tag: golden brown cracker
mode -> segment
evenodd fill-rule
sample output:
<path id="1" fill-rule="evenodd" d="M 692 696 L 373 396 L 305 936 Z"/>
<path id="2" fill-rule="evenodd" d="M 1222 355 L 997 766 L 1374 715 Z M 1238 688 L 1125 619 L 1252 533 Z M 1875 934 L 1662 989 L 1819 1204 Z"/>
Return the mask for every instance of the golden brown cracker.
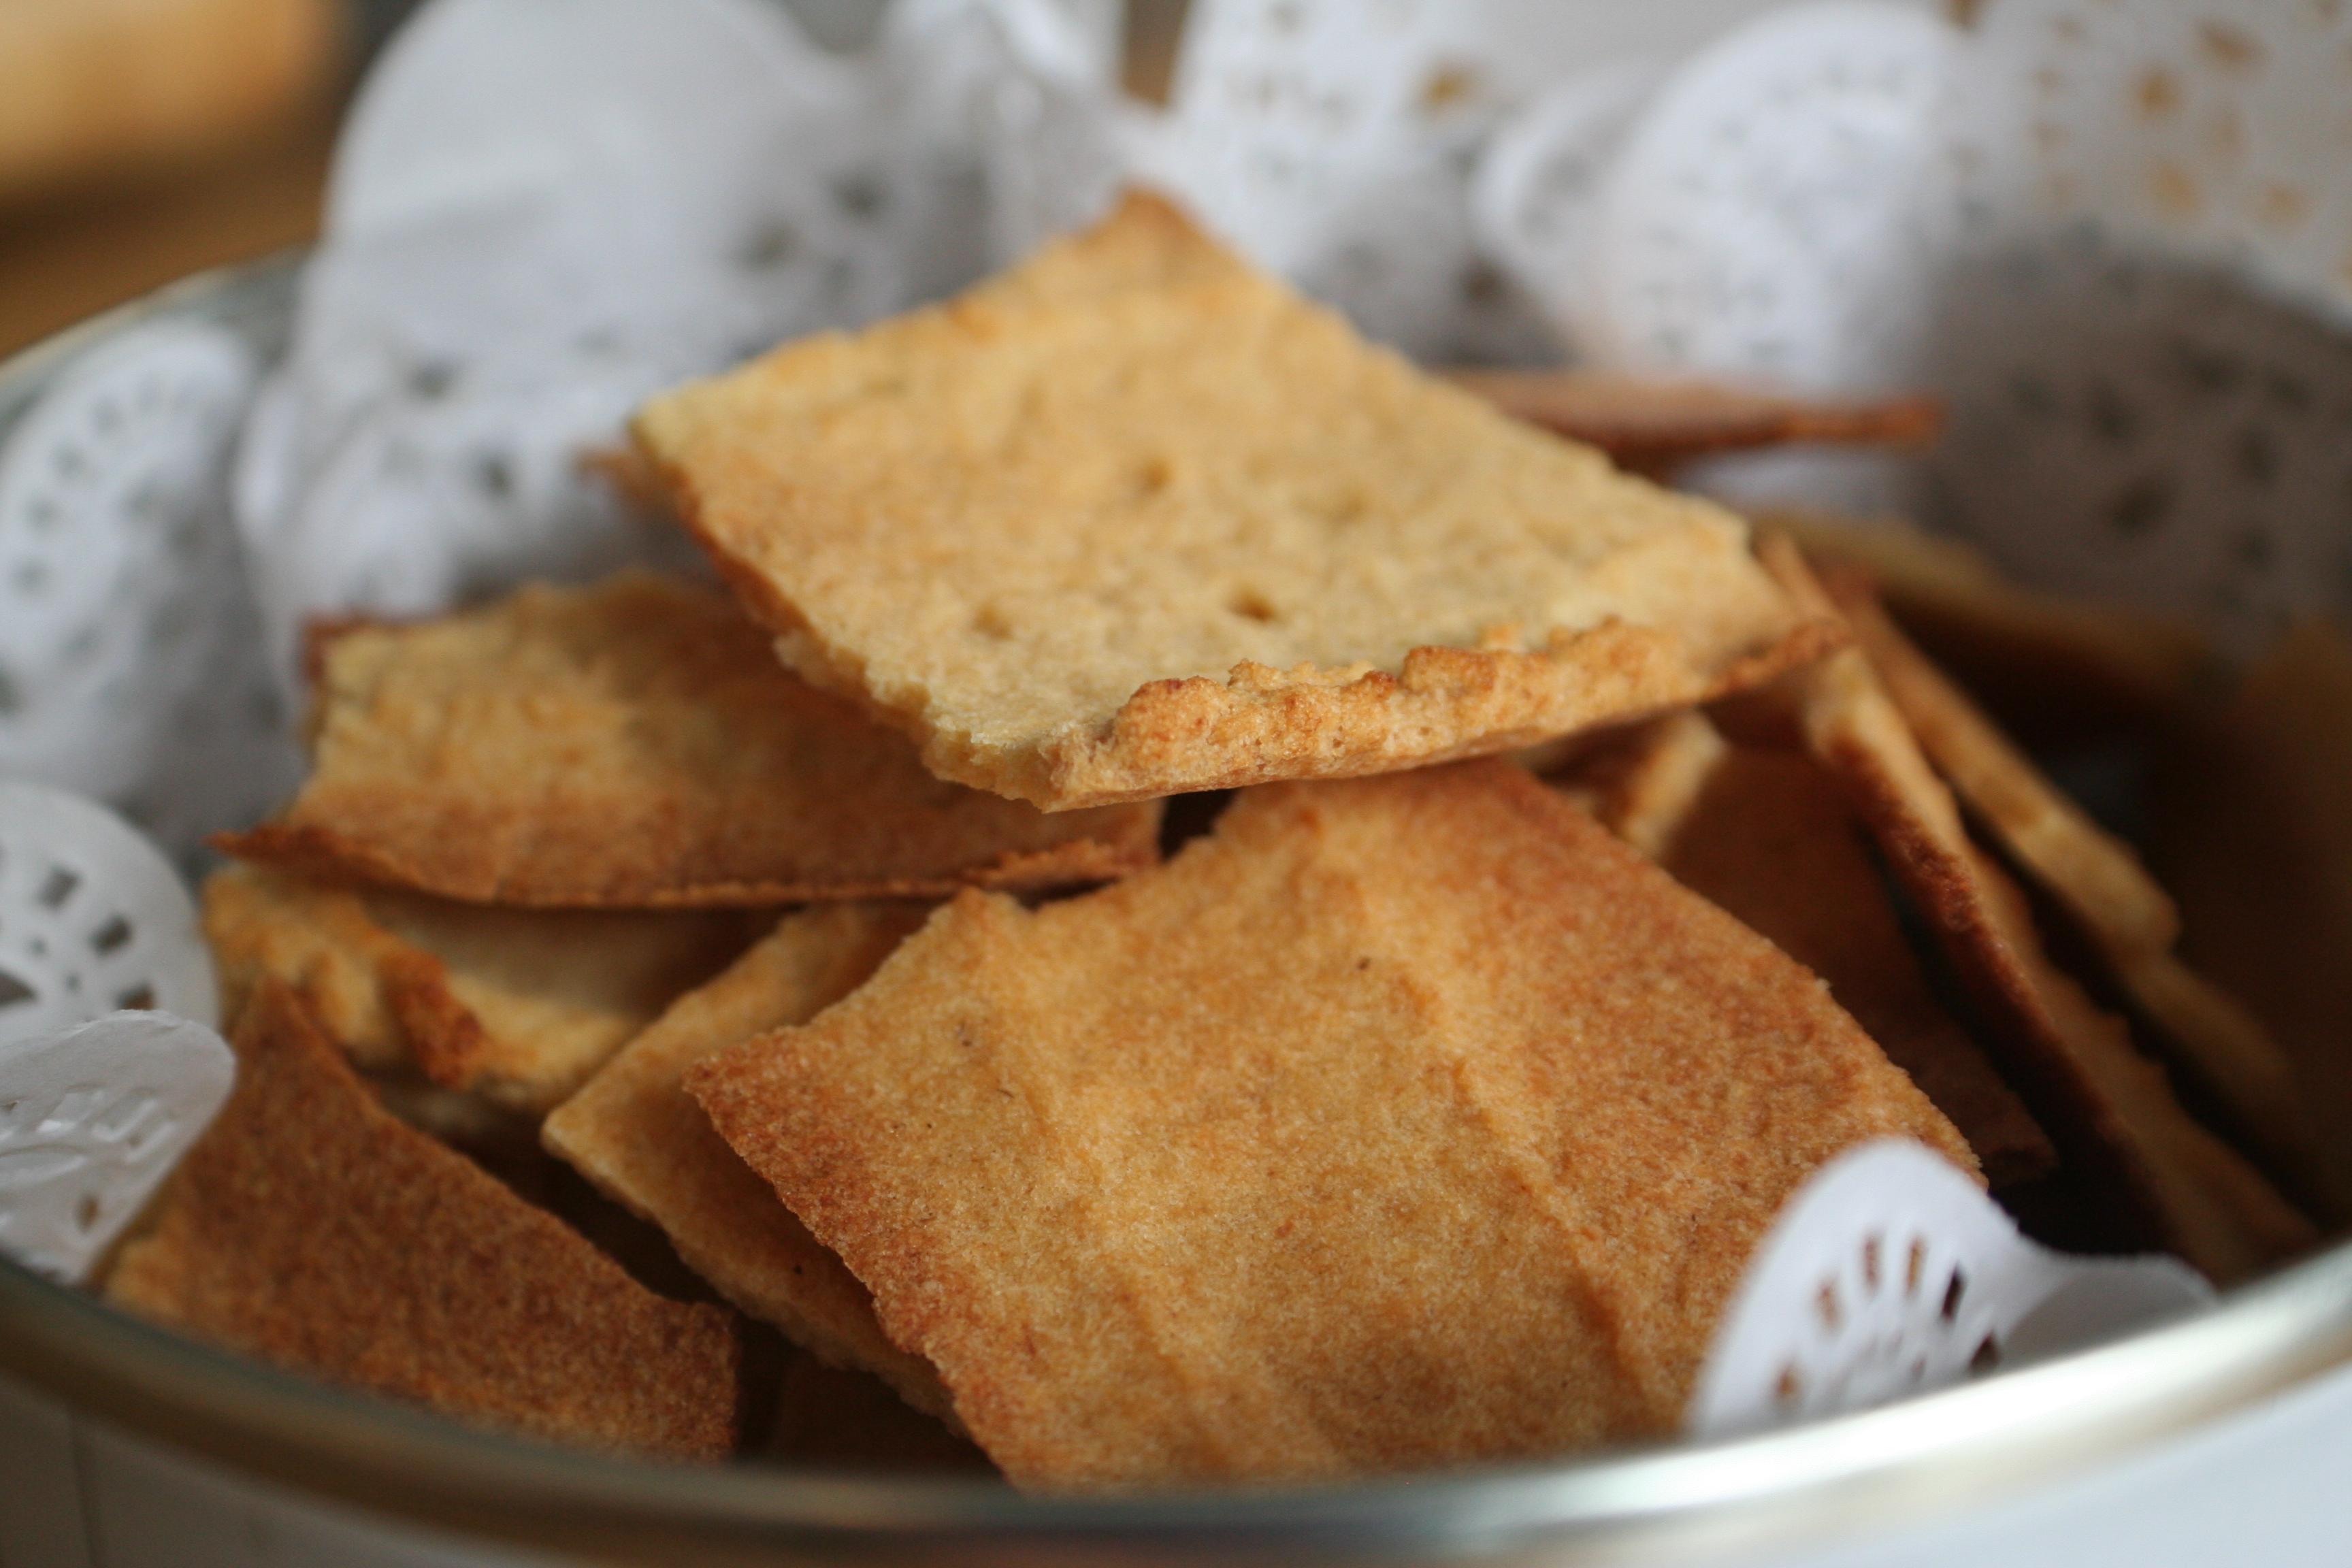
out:
<path id="1" fill-rule="evenodd" d="M 662 1226 L 685 1261 L 723 1296 L 830 1362 L 873 1372 L 919 1408 L 946 1415 L 950 1402 L 929 1363 L 892 1344 L 875 1319 L 870 1293 L 805 1228 L 769 1185 L 722 1142 L 680 1082 L 688 1066 L 713 1052 L 778 1026 L 803 1023 L 856 988 L 923 918 L 924 905 L 845 902 L 813 907 L 790 916 L 725 973 L 677 1002 L 542 1124 L 544 1143 L 614 1199 Z"/>
<path id="2" fill-rule="evenodd" d="M 2023 894 L 1969 837 L 1951 793 L 1934 772 L 1859 647 L 1847 647 L 1792 678 L 1812 752 L 1843 783 L 1895 872 L 1928 923 L 1986 1018 L 1988 1046 L 2004 1052 L 2003 1066 L 2067 1156 L 2096 1162 L 2119 1201 L 2137 1204 L 2168 1246 L 2221 1283 L 2238 1280 L 2312 1244 L 2317 1233 L 2249 1164 L 2181 1110 L 2159 1068 L 2137 1053 L 2122 1021 L 2104 1013 L 2044 953 Z M 1795 599 L 1818 609 L 1828 598 L 1787 540 L 1768 537 L 1759 551 Z"/>
<path id="3" fill-rule="evenodd" d="M 243 858 L 485 902 L 536 906 L 770 905 L 816 898 L 940 895 L 960 886 L 1045 888 L 1119 876 L 1156 858 L 1157 806 L 1139 805 L 1059 817 L 932 778 L 905 740 L 781 669 L 763 635 L 720 594 L 632 572 L 592 588 L 526 587 L 498 605 L 417 625 L 351 628 L 326 647 L 311 776 L 283 814 L 222 846 Z"/>
<path id="4" fill-rule="evenodd" d="M 1373 779 L 1252 789 L 1165 867 L 1096 894 L 1036 909 L 976 893 L 948 905 L 857 993 L 816 1019 L 706 1058 L 687 1078 L 721 1132 L 869 1285 L 891 1337 L 936 1364 L 969 1431 L 1019 1486 L 1061 1490 L 1389 1473 L 1560 1452 L 1673 1431 L 1717 1318 L 1779 1205 L 1823 1159 L 1866 1137 L 1916 1135 L 1973 1167 L 1959 1136 L 1799 966 L 1653 867 L 1524 772 L 1494 760 Z"/>
<path id="5" fill-rule="evenodd" d="M 470 1422 L 596 1448 L 678 1458 L 718 1458 L 732 1448 L 739 1353 L 734 1320 L 723 1309 L 662 1300 L 552 1217 L 521 1202 L 491 1177 L 379 1108 L 289 986 L 263 979 L 236 1026 L 240 1079 L 226 1108 L 170 1179 L 150 1233 L 127 1246 L 105 1286 L 110 1300 L 138 1313 L 300 1372 L 423 1405 Z"/>
<path id="6" fill-rule="evenodd" d="M 1703 456 L 1799 443 L 1916 447 L 1931 442 L 1942 426 L 1942 408 L 1931 396 L 1904 396 L 1843 402 L 1808 400 L 1703 382 L 1645 379 L 1588 370 L 1480 370 L 1449 372 L 1446 379 L 1514 417 L 1600 449 L 1628 470 L 1656 476 Z"/>
<path id="7" fill-rule="evenodd" d="M 710 976 L 741 951 L 757 930 L 750 911 L 537 910 L 471 905 L 397 889 L 331 882 L 258 866 L 235 865 L 215 873 L 205 889 L 206 933 L 233 1005 L 261 974 L 275 975 L 302 993 L 331 1038 L 371 1071 L 412 1068 L 442 1088 L 473 1092 L 505 1109 L 537 1114 L 562 1101 L 674 998 Z"/>
<path id="8" fill-rule="evenodd" d="M 1055 809 L 1288 777 L 1353 775 L 1528 745 L 1552 734 L 1673 706 L 1761 678 L 1819 646 L 1754 564 L 1738 519 L 1619 474 L 1598 454 L 1524 426 L 1360 339 L 1346 323 L 1213 243 L 1165 201 L 1136 195 L 1103 222 L 962 297 L 866 331 L 806 340 L 647 405 L 635 432 L 681 496 L 684 513 L 795 668 L 821 685 L 855 695 L 917 737 L 934 773 Z"/>
<path id="9" fill-rule="evenodd" d="M 1966 1030 L 1935 997 L 1865 845 L 1863 829 L 1834 780 L 1804 754 L 1727 745 L 1698 713 L 1670 721 L 1639 761 L 1617 759 L 1597 816 L 1686 885 L 1769 940 L 1827 982 L 1832 996 L 1954 1123 L 1996 1187 L 2044 1176 L 2057 1163 L 2051 1142 Z"/>

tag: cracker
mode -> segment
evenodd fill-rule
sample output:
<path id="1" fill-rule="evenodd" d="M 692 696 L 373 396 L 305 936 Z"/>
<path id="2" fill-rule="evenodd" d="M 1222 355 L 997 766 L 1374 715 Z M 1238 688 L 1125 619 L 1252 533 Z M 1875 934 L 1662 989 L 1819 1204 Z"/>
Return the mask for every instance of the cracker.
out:
<path id="1" fill-rule="evenodd" d="M 213 875 L 205 891 L 205 925 L 230 1015 L 261 975 L 273 975 L 300 991 L 327 1031 L 362 1068 L 380 1072 L 410 1068 L 442 1088 L 467 1091 L 508 1110 L 538 1114 L 561 1102 L 675 998 L 704 981 L 740 952 L 756 931 L 748 911 L 534 910 L 471 905 L 395 889 L 333 883 L 257 866 L 230 866 Z"/>
<path id="2" fill-rule="evenodd" d="M 802 1024 L 856 988 L 923 918 L 923 905 L 849 902 L 814 907 L 788 917 L 728 972 L 679 1001 L 542 1125 L 544 1143 L 613 1198 L 662 1227 L 686 1263 L 738 1308 L 773 1325 L 828 1362 L 873 1373 L 922 1410 L 948 1415 L 948 1397 L 929 1363 L 892 1343 L 875 1319 L 870 1293 L 712 1130 L 706 1115 L 680 1085 L 688 1067 L 713 1052 L 781 1026 Z"/>
<path id="3" fill-rule="evenodd" d="M 2180 924 L 2175 905 L 2127 847 L 2101 828 L 2065 795 L 1900 633 L 1864 582 L 1842 575 L 1827 584 L 1874 671 L 1930 761 L 2020 868 L 2057 901 L 2090 939 L 2132 1001 L 2147 1015 L 2179 1061 L 2221 1103 L 2245 1136 L 2290 1176 L 2292 1185 L 2337 1213 L 2352 1211 L 2346 1191 L 2331 1172 L 2291 1061 L 2249 1013 L 2173 956 Z"/>
<path id="4" fill-rule="evenodd" d="M 1525 772 L 1492 760 L 1374 779 L 1253 789 L 1161 869 L 1034 912 L 1002 896 L 960 896 L 854 994 L 808 1026 L 752 1040 L 697 1065 L 687 1080 L 722 1133 L 869 1286 L 891 1337 L 937 1365 L 966 1427 L 1018 1486 L 1062 1490 L 1364 1475 L 1538 1456 L 1674 1431 L 1717 1318 L 1783 1198 L 1834 1152 L 1874 1135 L 1916 1135 L 1972 1169 L 1959 1136 L 1799 966 L 1651 866 Z"/>
<path id="5" fill-rule="evenodd" d="M 240 1079 L 226 1108 L 170 1180 L 151 1231 L 126 1247 L 105 1288 L 110 1300 L 139 1314 L 299 1372 L 423 1405 L 468 1422 L 599 1449 L 688 1458 L 720 1458 L 734 1444 L 739 1354 L 736 1321 L 723 1308 L 666 1301 L 635 1284 L 617 1264 L 465 1160 L 380 1109 L 289 987 L 263 980 L 236 1028 Z"/>
<path id="6" fill-rule="evenodd" d="M 1605 372 L 1573 370 L 1483 370 L 1449 372 L 1448 381 L 1485 399 L 1509 416 L 1605 451 L 1622 468 L 1646 474 L 1662 474 L 1691 459 L 1717 454 L 1799 443 L 1917 447 L 1932 441 L 1942 426 L 1942 407 L 1933 397 L 1909 396 L 1839 403 L 1806 400 L 1703 382 L 1640 379 Z"/>
<path id="7" fill-rule="evenodd" d="M 1979 1006 L 2006 1070 L 2068 1157 L 2092 1165 L 2118 1202 L 2136 1206 L 2164 1244 L 2219 1282 L 2234 1282 L 2312 1245 L 2316 1230 L 2233 1151 L 2189 1116 L 2175 1098 L 2161 1068 L 2134 1049 L 2124 1022 L 2105 1013 L 2046 956 L 2022 891 L 1969 838 L 1951 793 L 1930 767 L 1860 648 L 1849 647 L 1791 678 L 1812 753 L 1839 778 Z M 1761 547 L 1767 562 L 1798 599 L 1826 609 L 1830 602 L 1790 543 L 1769 537 Z"/>
<path id="8" fill-rule="evenodd" d="M 1289 777 L 1356 775 L 1524 745 L 1596 722 L 1662 710 L 1756 679 L 1821 646 L 1755 565 L 1738 518 L 1616 473 L 1601 455 L 1521 425 L 1360 339 L 1343 321 L 1212 243 L 1163 200 L 1133 195 L 1106 221 L 963 297 L 849 336 L 815 337 L 648 404 L 635 434 L 677 489 L 682 512 L 796 668 L 824 687 L 854 694 L 917 737 L 934 773 L 1055 809 Z"/>
<path id="9" fill-rule="evenodd" d="M 1832 574 L 1824 584 L 1867 658 L 1876 677 L 1930 762 L 2021 868 L 2055 896 L 2105 952 L 2119 960 L 2167 952 L 2179 936 L 2179 917 L 2171 900 L 2125 843 L 2107 833 L 2052 784 L 1964 693 L 1922 656 L 1888 618 L 1867 583 L 1848 574 Z"/>
<path id="10" fill-rule="evenodd" d="M 905 740 L 781 669 L 761 633 L 720 594 L 632 572 L 592 588 L 527 587 L 494 606 L 419 625 L 350 628 L 325 647 L 312 777 L 278 818 L 220 843 L 234 855 L 305 870 L 393 883 L 465 900 L 534 906 L 755 906 L 820 898 L 940 895 L 963 885 L 1032 889 L 1115 878 L 1156 858 L 1157 806 L 1129 806 L 1060 818 L 932 778 Z"/>
<path id="11" fill-rule="evenodd" d="M 1769 940 L 1827 982 L 1832 996 L 1952 1121 L 1974 1151 L 1990 1184 L 2000 1188 L 2046 1175 L 2057 1163 L 2052 1142 L 1966 1030 L 1935 997 L 1864 844 L 1864 831 L 1834 780 L 1804 754 L 1726 744 L 1702 716 L 1692 712 L 1664 722 L 1633 755 L 1610 759 L 1597 816 L 1687 886 Z"/>

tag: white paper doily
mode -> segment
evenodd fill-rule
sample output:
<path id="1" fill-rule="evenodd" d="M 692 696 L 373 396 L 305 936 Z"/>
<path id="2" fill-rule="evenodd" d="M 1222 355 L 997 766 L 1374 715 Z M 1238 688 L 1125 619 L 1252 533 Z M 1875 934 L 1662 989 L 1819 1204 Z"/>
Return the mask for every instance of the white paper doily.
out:
<path id="1" fill-rule="evenodd" d="M 2352 12 L 2330 0 L 2000 0 L 1986 8 L 1960 132 L 1982 213 L 2003 227 L 2037 229 L 2093 223 L 2119 247 L 2204 264 L 2273 289 L 2305 308 L 2352 324 Z"/>
<path id="2" fill-rule="evenodd" d="M 225 1100 L 234 1074 L 231 1055 L 217 1035 L 217 990 L 193 904 L 170 864 L 153 846 L 102 808 L 62 790 L 0 782 L 0 1249 L 52 1276 L 77 1280 L 120 1231 Z"/>
<path id="3" fill-rule="evenodd" d="M 233 1086 L 236 1062 L 228 1047 L 212 1028 L 182 1017 L 152 1011 L 118 1011 L 54 1033 L 20 1039 L 0 1038 L 0 1249 L 33 1269 L 69 1282 L 79 1282 L 215 1114 Z"/>
<path id="4" fill-rule="evenodd" d="M 66 366 L 0 440 L 0 774 L 37 778 L 119 800 L 154 784 L 166 735 L 190 708 L 241 689 L 234 667 L 246 585 L 226 507 L 226 455 L 250 394 L 255 368 L 245 344 L 228 331 L 189 321 L 156 321 L 120 333 Z M 218 785 L 182 780 L 175 786 L 202 798 L 197 807 L 223 805 Z M 230 799 L 231 809 L 262 802 Z"/>
<path id="5" fill-rule="evenodd" d="M 2169 1258 L 2097 1259 L 2063 1257 L 2021 1237 L 2006 1215 L 1945 1161 L 1914 1142 L 1891 1139 L 1863 1144 L 1820 1169 L 1789 1202 L 1750 1262 L 1716 1336 L 1685 1418 L 1691 1436 L 1717 1438 L 1861 1408 L 1953 1384 L 1976 1372 L 2088 1347 L 2155 1321 L 2210 1305 L 2213 1291 L 2193 1270 Z"/>

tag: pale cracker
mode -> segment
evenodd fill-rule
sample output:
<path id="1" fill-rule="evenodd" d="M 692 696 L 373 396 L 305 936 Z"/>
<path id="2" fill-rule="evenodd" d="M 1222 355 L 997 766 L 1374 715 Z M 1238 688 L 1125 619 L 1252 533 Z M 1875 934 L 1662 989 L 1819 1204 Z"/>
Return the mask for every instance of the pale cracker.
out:
<path id="1" fill-rule="evenodd" d="M 961 298 L 849 336 L 816 336 L 648 404 L 634 427 L 695 529 L 794 668 L 909 731 L 934 773 L 1055 809 L 1289 777 L 1353 775 L 1522 747 L 1555 734 L 1679 705 L 1755 679 L 1821 647 L 1749 556 L 1743 523 L 1717 507 L 1620 475 L 1599 454 L 1524 426 L 1415 369 L 1209 240 L 1164 200 L 1135 195 L 1103 222 Z"/>

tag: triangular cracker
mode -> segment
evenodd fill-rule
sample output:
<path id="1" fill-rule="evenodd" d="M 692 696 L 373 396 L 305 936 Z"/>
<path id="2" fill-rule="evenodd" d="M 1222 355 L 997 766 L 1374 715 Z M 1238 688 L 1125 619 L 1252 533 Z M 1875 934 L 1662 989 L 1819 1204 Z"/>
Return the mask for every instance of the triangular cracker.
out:
<path id="1" fill-rule="evenodd" d="M 374 1071 L 416 1070 L 442 1088 L 472 1091 L 508 1110 L 537 1114 L 561 1102 L 676 997 L 708 978 L 743 950 L 754 932 L 749 911 L 532 910 L 464 904 L 404 890 L 333 883 L 257 866 L 230 866 L 209 878 L 204 893 L 205 931 L 223 980 L 225 1009 L 231 1016 L 259 977 L 272 975 L 300 991 L 327 1031 L 362 1067 Z"/>
<path id="2" fill-rule="evenodd" d="M 707 1058 L 687 1079 L 723 1134 L 873 1289 L 885 1328 L 939 1368 L 966 1427 L 1018 1485 L 1056 1490 L 1362 1475 L 1545 1454 L 1673 1431 L 1718 1314 L 1783 1198 L 1834 1152 L 1873 1136 L 1917 1136 L 1973 1168 L 1960 1138 L 1801 967 L 1672 880 L 1523 771 L 1493 760 L 1367 780 L 1253 789 L 1167 866 L 1098 893 L 1031 910 L 1003 896 L 963 895 L 938 914 L 859 991 L 816 1019 Z"/>
<path id="3" fill-rule="evenodd" d="M 924 906 L 850 902 L 814 907 L 790 916 L 727 973 L 678 1002 L 542 1125 L 544 1143 L 615 1200 L 662 1226 L 687 1264 L 742 1310 L 770 1322 L 829 1362 L 873 1372 L 920 1409 L 946 1416 L 950 1401 L 929 1363 L 892 1344 L 875 1319 L 870 1293 L 717 1134 L 680 1082 L 688 1066 L 718 1050 L 782 1026 L 802 1024 L 856 988 L 923 919 Z"/>
<path id="4" fill-rule="evenodd" d="M 960 299 L 849 336 L 818 336 L 651 402 L 636 419 L 636 437 L 677 489 L 682 512 L 796 668 L 823 686 L 855 694 L 918 737 L 935 773 L 1055 810 L 1285 777 L 1355 775 L 1513 748 L 1607 720 L 1665 709 L 1754 679 L 1821 647 L 1755 565 L 1738 519 L 1619 474 L 1598 454 L 1521 425 L 1362 341 L 1343 321 L 1217 247 L 1163 200 L 1131 195 L 1108 219 Z"/>
<path id="5" fill-rule="evenodd" d="M 2175 1099 L 2160 1068 L 2135 1050 L 2123 1021 L 2106 1014 L 2043 952 L 2024 894 L 1969 837 L 1952 795 L 1931 767 L 1859 647 L 1847 647 L 1791 678 L 1811 752 L 1841 780 L 1987 1019 L 1989 1046 L 2007 1050 L 2004 1067 L 2067 1155 L 2099 1163 L 2117 1201 L 2137 1202 L 2172 1249 L 2221 1283 L 2239 1280 L 2313 1244 L 2316 1230 L 2232 1150 L 2189 1116 Z M 1832 606 L 1788 541 L 1768 537 L 1762 553 L 1794 595 L 1823 611 Z"/>
<path id="6" fill-rule="evenodd" d="M 1653 733 L 1592 769 L 1596 816 L 1676 878 L 1822 977 L 1833 996 L 1960 1131 L 1996 1188 L 2047 1174 L 2057 1162 L 2050 1141 L 1958 1020 L 1936 999 L 1864 845 L 1862 826 L 1834 779 L 1802 753 L 1730 745 L 1696 711 L 1658 721 Z"/>
<path id="7" fill-rule="evenodd" d="M 2220 1100 L 2257 1151 L 2275 1160 L 2294 1188 L 2338 1215 L 2352 1214 L 2352 1196 L 2331 1170 L 2293 1064 L 2252 1016 L 2179 961 L 2173 952 L 2180 926 L 2175 905 L 2126 846 L 2107 833 L 2062 792 L 1895 627 L 1864 582 L 1844 574 L 1826 584 L 1884 686 L 1936 768 L 2019 866 L 2081 926 L 2127 994 L 2192 1074 Z"/>
<path id="8" fill-rule="evenodd" d="M 150 1233 L 126 1247 L 106 1286 L 108 1298 L 129 1310 L 295 1370 L 430 1406 L 467 1421 L 601 1449 L 696 1458 L 723 1458 L 732 1448 L 738 1397 L 737 1325 L 725 1309 L 663 1300 L 553 1217 L 523 1203 L 488 1173 L 382 1110 L 288 987 L 264 980 L 236 1029 L 240 1079 L 226 1108 L 170 1180 Z"/>
<path id="9" fill-rule="evenodd" d="M 1060 818 L 931 777 L 905 739 L 781 669 L 759 630 L 719 594 L 632 572 L 593 588 L 526 587 L 496 605 L 425 624 L 349 628 L 325 647 L 312 776 L 278 818 L 221 843 L 237 856 L 485 902 L 541 906 L 767 905 L 820 898 L 942 895 L 964 885 L 1031 889 L 1116 878 L 1156 858 L 1157 806 L 1130 806 Z"/>

